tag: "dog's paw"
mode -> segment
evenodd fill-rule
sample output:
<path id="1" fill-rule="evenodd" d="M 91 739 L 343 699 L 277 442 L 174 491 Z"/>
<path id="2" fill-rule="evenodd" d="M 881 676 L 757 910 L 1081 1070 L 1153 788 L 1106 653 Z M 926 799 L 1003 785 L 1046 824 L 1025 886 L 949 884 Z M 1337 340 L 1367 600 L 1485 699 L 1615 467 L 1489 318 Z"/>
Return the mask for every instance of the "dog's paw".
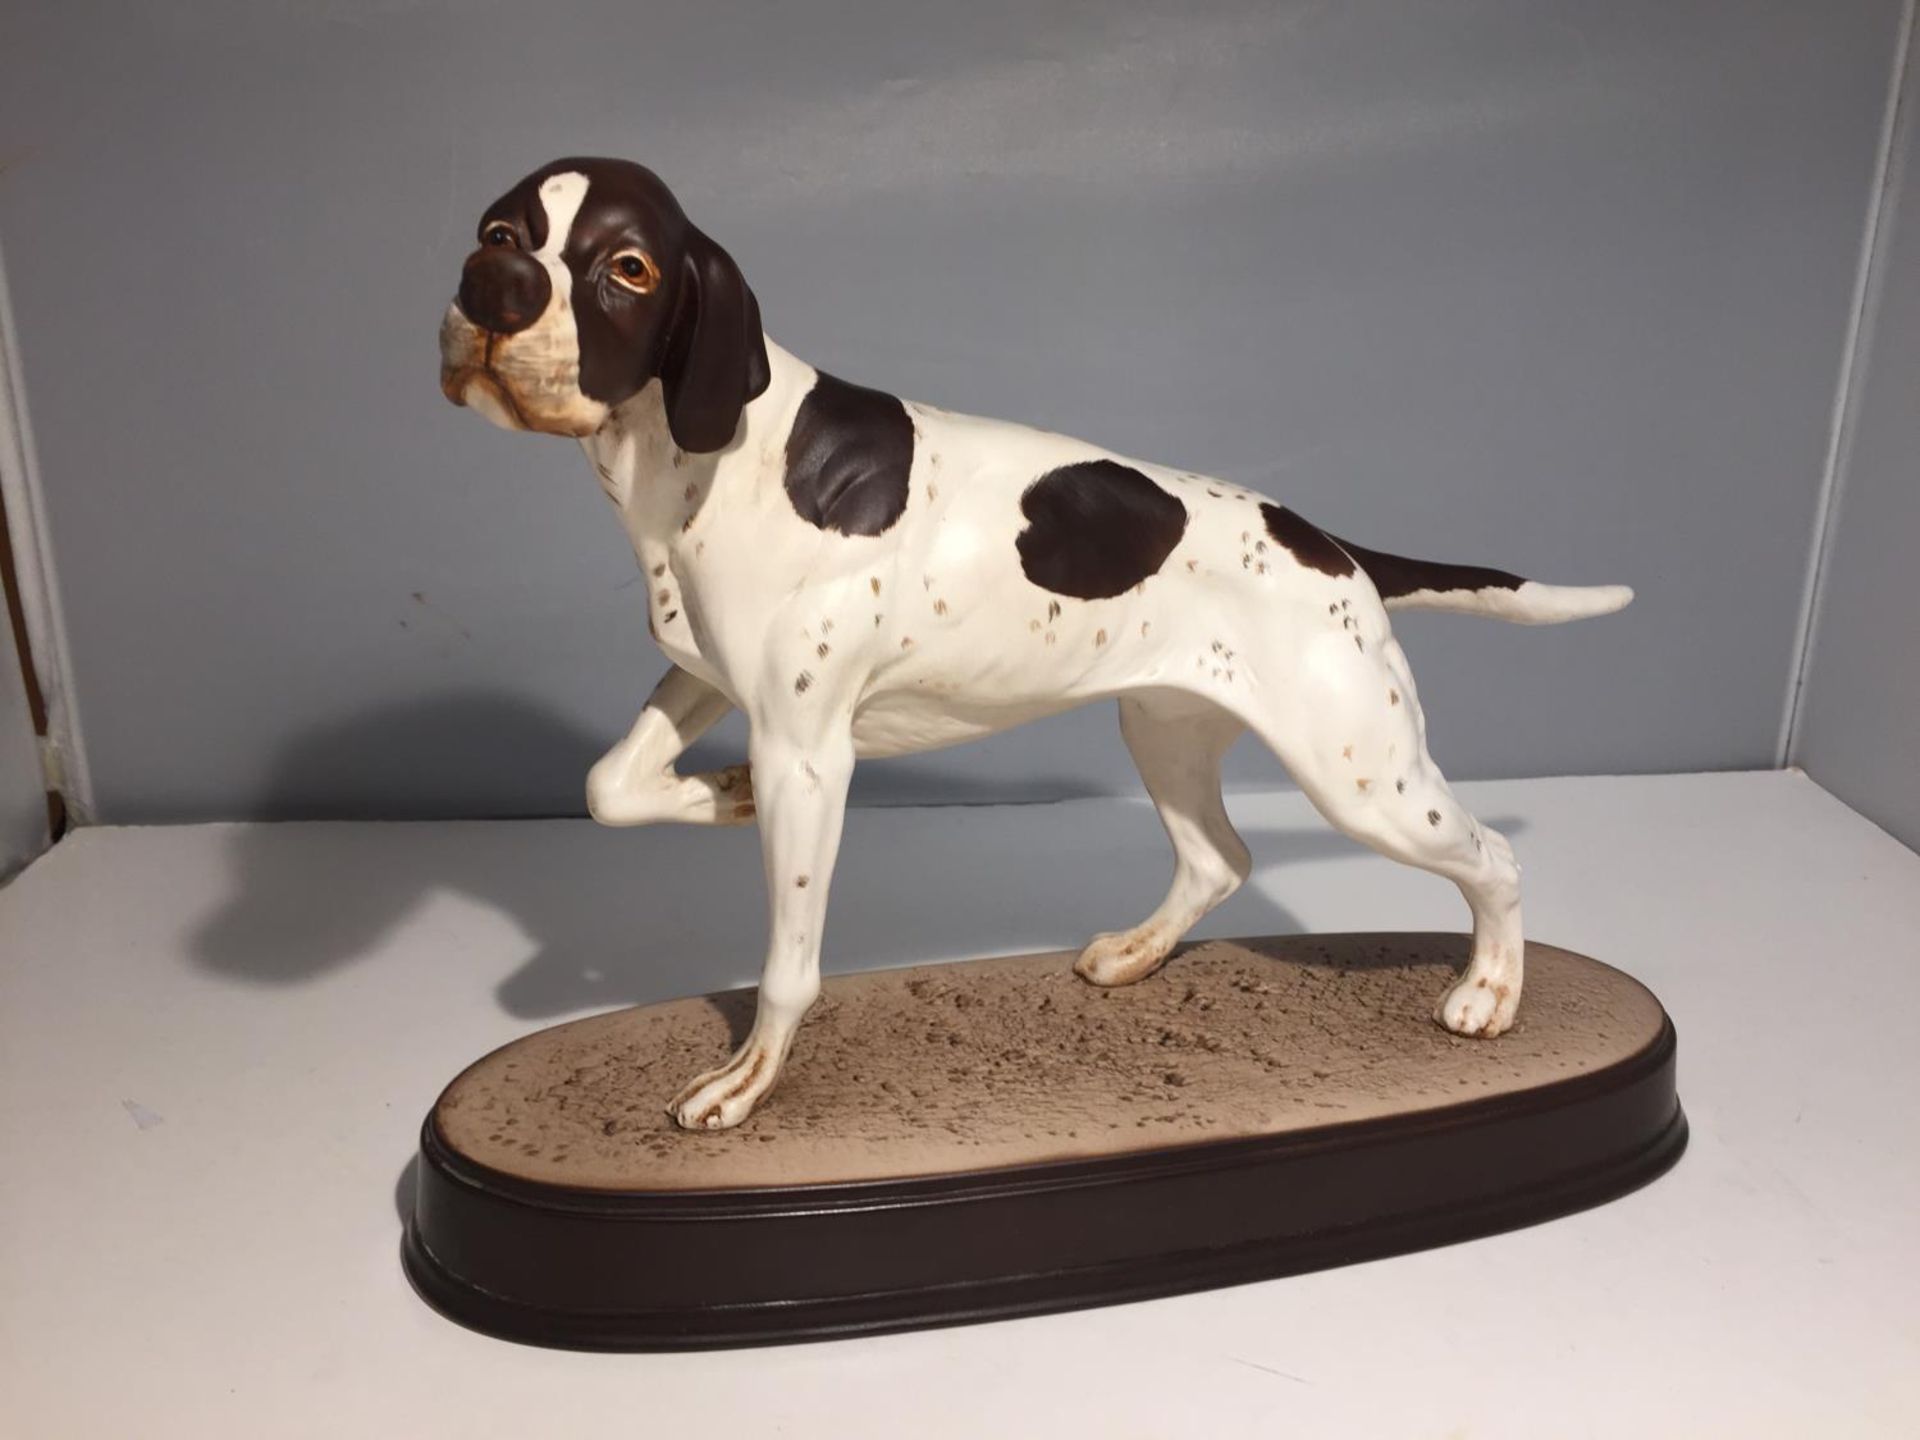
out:
<path id="1" fill-rule="evenodd" d="M 772 1058 L 750 1044 L 724 1066 L 693 1078 L 669 1104 L 668 1113 L 681 1128 L 692 1130 L 718 1130 L 732 1128 L 746 1119 L 771 1088 L 776 1069 Z"/>
<path id="2" fill-rule="evenodd" d="M 714 823 L 724 825 L 749 823 L 756 818 L 756 807 L 749 765 L 738 764 L 699 778 L 707 782 L 710 792 Z"/>
<path id="3" fill-rule="evenodd" d="M 1104 987 L 1115 987 L 1134 983 L 1151 975 L 1164 964 L 1173 947 L 1174 939 L 1158 927 L 1149 924 L 1127 931 L 1097 935 L 1083 950 L 1074 965 L 1075 972 L 1090 983 Z"/>
<path id="4" fill-rule="evenodd" d="M 1506 1032 L 1514 1022 L 1519 1002 L 1518 985 L 1496 982 L 1485 976 L 1476 976 L 1470 973 L 1441 996 L 1434 1013 L 1435 1021 L 1455 1034 L 1477 1038 L 1491 1038 Z"/>

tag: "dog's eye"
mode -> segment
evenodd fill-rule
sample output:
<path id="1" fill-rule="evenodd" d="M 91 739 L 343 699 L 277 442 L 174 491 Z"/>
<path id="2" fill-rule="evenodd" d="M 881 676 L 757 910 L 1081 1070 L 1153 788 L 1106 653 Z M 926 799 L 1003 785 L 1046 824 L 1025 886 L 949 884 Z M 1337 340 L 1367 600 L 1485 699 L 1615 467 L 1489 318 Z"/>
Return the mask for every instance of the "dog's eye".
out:
<path id="1" fill-rule="evenodd" d="M 631 249 L 618 253 L 611 261 L 610 272 L 615 280 L 626 288 L 642 294 L 651 293 L 659 283 L 660 275 L 657 266 L 644 250 Z"/>
<path id="2" fill-rule="evenodd" d="M 506 247 L 514 245 L 517 237 L 511 227 L 503 223 L 496 223 L 484 229 L 482 238 L 485 245 L 495 247 Z"/>

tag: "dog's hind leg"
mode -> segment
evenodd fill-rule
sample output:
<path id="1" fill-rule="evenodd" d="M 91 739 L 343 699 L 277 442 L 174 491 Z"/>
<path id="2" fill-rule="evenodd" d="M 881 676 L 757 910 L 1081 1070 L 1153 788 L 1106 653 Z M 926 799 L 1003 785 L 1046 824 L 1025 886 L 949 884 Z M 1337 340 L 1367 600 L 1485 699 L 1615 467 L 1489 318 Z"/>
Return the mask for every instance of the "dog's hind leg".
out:
<path id="1" fill-rule="evenodd" d="M 1424 721 L 1404 656 L 1380 617 L 1353 650 L 1344 631 L 1309 648 L 1292 667 L 1282 694 L 1283 715 L 1264 716 L 1248 711 L 1247 721 L 1278 754 L 1304 792 L 1333 826 L 1389 857 L 1453 880 L 1469 905 L 1473 921 L 1472 951 L 1467 971 L 1439 998 L 1434 1019 L 1462 1035 L 1495 1036 L 1512 1026 L 1520 997 L 1523 961 L 1519 868 L 1505 838 L 1476 820 L 1455 797 L 1426 750 Z"/>
<path id="2" fill-rule="evenodd" d="M 1224 756 L 1246 727 L 1240 719 L 1202 700 L 1169 692 L 1124 696 L 1119 702 L 1122 733 L 1172 843 L 1176 862 L 1170 891 L 1151 917 L 1131 930 L 1096 936 L 1081 953 L 1074 970 L 1095 985 L 1116 986 L 1140 980 L 1159 968 L 1186 931 L 1237 889 L 1250 872 L 1250 856 L 1226 813 L 1221 792 L 1221 766 Z"/>
<path id="3" fill-rule="evenodd" d="M 707 774 L 681 776 L 673 770 L 674 761 L 732 708 L 731 701 L 711 686 L 676 665 L 662 678 L 629 733 L 589 770 L 586 789 L 589 812 L 600 823 L 611 826 L 630 826 L 662 822 L 728 825 L 746 823 L 755 815 L 749 768 L 742 764 Z"/>

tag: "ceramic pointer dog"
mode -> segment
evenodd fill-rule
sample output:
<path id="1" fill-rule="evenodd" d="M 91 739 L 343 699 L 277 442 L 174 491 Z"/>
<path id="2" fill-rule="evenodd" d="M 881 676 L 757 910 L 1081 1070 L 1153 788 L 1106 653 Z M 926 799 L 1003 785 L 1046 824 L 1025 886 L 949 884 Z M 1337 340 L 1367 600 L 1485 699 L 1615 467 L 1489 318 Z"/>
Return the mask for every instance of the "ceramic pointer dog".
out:
<path id="1" fill-rule="evenodd" d="M 772 925 L 751 1035 L 723 1067 L 691 1080 L 670 1107 L 683 1127 L 735 1126 L 773 1087 L 800 1020 L 816 996 L 828 891 L 855 759 L 932 750 L 1095 700 L 1118 697 L 1122 733 L 1174 845 L 1170 893 L 1140 926 L 1091 940 L 1074 968 L 1095 985 L 1124 985 L 1152 974 L 1187 930 L 1247 877 L 1250 858 L 1221 804 L 1220 761 L 1243 729 L 1258 734 L 1331 824 L 1384 854 L 1453 880 L 1472 909 L 1471 964 L 1438 1002 L 1436 1020 L 1461 1035 L 1496 1036 L 1512 1025 L 1523 982 L 1519 874 L 1509 844 L 1462 808 L 1428 756 L 1414 682 L 1387 620 L 1393 608 L 1445 609 L 1537 624 L 1606 614 L 1632 599 L 1627 587 L 1555 587 L 1496 571 L 1390 557 L 1330 536 L 1286 508 L 1232 484 L 1113 455 L 1083 441 L 901 400 L 819 372 L 764 337 L 755 298 L 731 258 L 692 224 L 655 174 L 627 161 L 567 158 L 530 175 L 487 210 L 441 333 L 444 393 L 504 426 L 578 438 L 623 520 L 648 581 L 651 631 L 672 664 L 629 733 L 588 774 L 589 810 L 603 824 L 760 822 Z M 737 705 L 751 724 L 748 766 L 684 777 L 672 765 L 694 739 Z"/>

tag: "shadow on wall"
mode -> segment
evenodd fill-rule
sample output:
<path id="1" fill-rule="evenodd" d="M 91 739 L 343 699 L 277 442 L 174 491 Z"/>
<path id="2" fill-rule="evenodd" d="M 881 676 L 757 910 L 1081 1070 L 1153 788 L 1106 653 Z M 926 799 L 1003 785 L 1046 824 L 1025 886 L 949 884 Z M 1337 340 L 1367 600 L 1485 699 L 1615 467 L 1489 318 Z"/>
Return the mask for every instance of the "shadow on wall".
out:
<path id="1" fill-rule="evenodd" d="M 532 1021 L 754 982 L 765 943 L 763 877 L 756 829 L 665 826 L 613 831 L 571 819 L 526 819 L 509 824 L 257 825 L 234 829 L 231 893 L 195 936 L 197 960 L 215 972 L 262 984 L 294 984 L 319 977 L 376 949 L 426 898 L 451 891 L 510 915 L 528 939 L 528 958 L 496 988 L 504 1011 Z M 834 885 L 825 961 L 829 973 L 1031 949 L 1073 949 L 1096 931 L 1124 928 L 1145 917 L 1164 894 L 1171 853 L 1152 809 L 1141 799 L 1118 825 L 1111 805 L 1080 798 L 1056 803 L 1088 809 L 1085 825 L 1076 825 L 1071 884 L 1063 884 L 1057 807 L 1033 806 L 1009 819 L 1000 811 L 987 842 L 985 815 L 970 806 L 860 809 L 851 813 Z M 602 745 L 515 698 L 478 694 L 438 699 L 400 716 L 385 712 L 316 732 L 289 748 L 262 807 L 269 813 L 326 813 L 315 798 L 343 775 L 380 773 L 382 753 L 422 753 L 394 740 L 423 732 L 444 737 L 451 753 L 483 736 L 487 752 L 544 774 L 565 765 L 581 776 Z M 1300 924 L 1285 909 L 1249 887 L 1208 918 L 1196 935 L 1296 932 Z M 1245 832 L 1259 868 L 1354 850 L 1351 842 L 1325 828 Z M 431 794 L 471 760 L 467 755 L 440 776 L 408 775 L 410 789 Z M 450 971 L 448 985 L 473 982 Z"/>

